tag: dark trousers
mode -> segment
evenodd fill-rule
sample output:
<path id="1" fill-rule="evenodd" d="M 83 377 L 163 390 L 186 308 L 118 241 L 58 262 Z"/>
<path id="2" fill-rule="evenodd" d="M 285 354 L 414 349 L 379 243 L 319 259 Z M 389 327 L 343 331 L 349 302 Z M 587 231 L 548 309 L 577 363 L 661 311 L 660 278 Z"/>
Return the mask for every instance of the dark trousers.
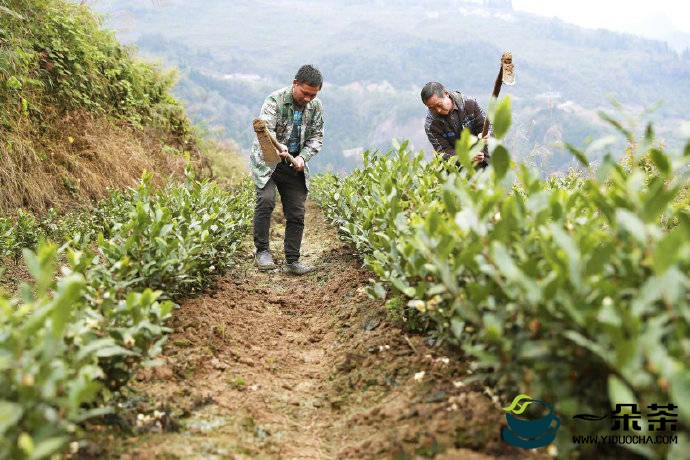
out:
<path id="1" fill-rule="evenodd" d="M 253 225 L 254 225 L 254 243 L 257 251 L 269 250 L 269 240 L 271 216 L 275 206 L 276 188 L 280 194 L 286 223 L 284 246 L 285 257 L 287 263 L 296 262 L 299 258 L 304 227 L 305 205 L 307 194 L 304 173 L 295 171 L 290 167 L 281 162 L 277 166 L 267 184 L 262 188 L 255 187 L 256 193 L 256 201 Z"/>

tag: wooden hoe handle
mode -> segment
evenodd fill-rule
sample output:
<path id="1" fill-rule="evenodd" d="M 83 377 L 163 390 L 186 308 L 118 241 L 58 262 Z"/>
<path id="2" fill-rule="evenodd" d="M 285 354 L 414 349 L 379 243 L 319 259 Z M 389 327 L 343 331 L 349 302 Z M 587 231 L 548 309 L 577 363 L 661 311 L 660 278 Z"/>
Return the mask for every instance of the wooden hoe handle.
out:
<path id="1" fill-rule="evenodd" d="M 503 83 L 510 85 L 514 85 L 514 67 L 512 63 L 512 53 L 506 50 L 501 57 L 501 65 L 494 86 L 492 94 L 492 98 L 497 98 Z M 488 132 L 488 127 L 489 123 L 488 116 L 485 118 L 482 133 L 482 138 L 484 138 Z"/>

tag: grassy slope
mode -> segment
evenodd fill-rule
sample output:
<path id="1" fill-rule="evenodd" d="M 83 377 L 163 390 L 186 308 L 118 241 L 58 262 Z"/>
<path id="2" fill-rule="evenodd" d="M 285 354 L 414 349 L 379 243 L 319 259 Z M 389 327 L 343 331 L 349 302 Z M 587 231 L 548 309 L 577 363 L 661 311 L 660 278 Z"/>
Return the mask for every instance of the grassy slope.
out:
<path id="1" fill-rule="evenodd" d="M 191 160 L 198 172 L 210 173 L 210 162 L 201 152 L 198 139 L 182 106 L 169 92 L 175 80 L 175 75 L 137 57 L 134 51 L 119 43 L 111 32 L 104 29 L 99 20 L 88 7 L 61 0 L 4 1 L 0 18 L 0 135 L 3 140 L 0 144 L 0 213 L 11 214 L 19 208 L 41 213 L 51 207 L 63 210 L 104 196 L 108 189 L 134 185 L 145 170 L 155 172 L 155 182 L 162 183 L 171 177 L 182 177 L 185 163 Z"/>

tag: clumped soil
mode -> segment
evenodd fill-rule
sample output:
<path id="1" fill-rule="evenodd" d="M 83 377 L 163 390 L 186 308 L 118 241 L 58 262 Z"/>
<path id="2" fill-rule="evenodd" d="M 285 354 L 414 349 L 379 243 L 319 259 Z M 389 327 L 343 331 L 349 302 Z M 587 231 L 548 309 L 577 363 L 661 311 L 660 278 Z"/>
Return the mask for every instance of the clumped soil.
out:
<path id="1" fill-rule="evenodd" d="M 142 369 L 131 386 L 130 403 L 123 405 L 117 427 L 92 425 L 92 441 L 79 452 L 85 456 L 124 458 L 267 458 L 271 459 L 390 458 L 486 459 L 491 458 L 546 458 L 545 454 L 512 448 L 500 439 L 500 431 L 506 423 L 499 403 L 491 399 L 481 384 L 464 382 L 471 376 L 459 350 L 436 345 L 428 337 L 405 332 L 397 321 L 388 319 L 382 300 L 371 300 L 364 291 L 372 274 L 363 269 L 361 261 L 337 236 L 336 231 L 327 225 L 318 206 L 308 203 L 302 262 L 319 266 L 317 271 L 302 277 L 291 277 L 279 269 L 263 274 L 254 267 L 250 239 L 231 271 L 217 281 L 214 291 L 182 302 L 169 325 L 173 330 L 165 346 L 161 367 Z M 281 264 L 284 217 L 275 209 L 270 246 L 277 263 Z"/>

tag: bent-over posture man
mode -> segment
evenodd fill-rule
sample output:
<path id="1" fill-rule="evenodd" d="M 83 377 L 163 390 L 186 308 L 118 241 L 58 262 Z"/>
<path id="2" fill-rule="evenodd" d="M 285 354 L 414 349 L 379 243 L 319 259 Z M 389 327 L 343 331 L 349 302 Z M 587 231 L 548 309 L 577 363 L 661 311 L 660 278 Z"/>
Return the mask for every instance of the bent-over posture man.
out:
<path id="1" fill-rule="evenodd" d="M 278 153 L 282 160 L 274 167 L 268 166 L 264 161 L 259 142 L 255 140 L 250 153 L 250 164 L 256 192 L 256 199 L 253 236 L 256 249 L 256 262 L 260 270 L 267 270 L 276 267 L 269 249 L 269 235 L 271 215 L 275 206 L 276 188 L 280 194 L 286 221 L 284 248 L 287 271 L 292 274 L 301 275 L 311 271 L 315 268 L 306 266 L 299 262 L 304 225 L 305 207 L 309 183 L 309 170 L 307 163 L 322 148 L 324 127 L 322 102 L 316 96 L 322 85 L 322 76 L 319 70 L 310 65 L 304 65 L 298 71 L 291 86 L 280 89 L 270 94 L 263 103 L 259 117 L 265 121 L 268 131 L 274 134 L 283 149 Z M 295 157 L 297 164 L 292 166 L 286 158 L 288 153 Z"/>
<path id="2" fill-rule="evenodd" d="M 425 132 L 435 151 L 442 155 L 445 161 L 456 154 L 455 143 L 460 137 L 462 131 L 466 126 L 473 135 L 481 137 L 484 122 L 486 115 L 475 99 L 463 96 L 460 91 L 448 91 L 440 82 L 428 82 L 421 91 L 421 99 L 429 110 L 425 122 Z M 478 162 L 480 167 L 487 167 L 489 158 L 488 149 L 486 144 L 482 152 L 474 157 L 473 161 Z"/>

